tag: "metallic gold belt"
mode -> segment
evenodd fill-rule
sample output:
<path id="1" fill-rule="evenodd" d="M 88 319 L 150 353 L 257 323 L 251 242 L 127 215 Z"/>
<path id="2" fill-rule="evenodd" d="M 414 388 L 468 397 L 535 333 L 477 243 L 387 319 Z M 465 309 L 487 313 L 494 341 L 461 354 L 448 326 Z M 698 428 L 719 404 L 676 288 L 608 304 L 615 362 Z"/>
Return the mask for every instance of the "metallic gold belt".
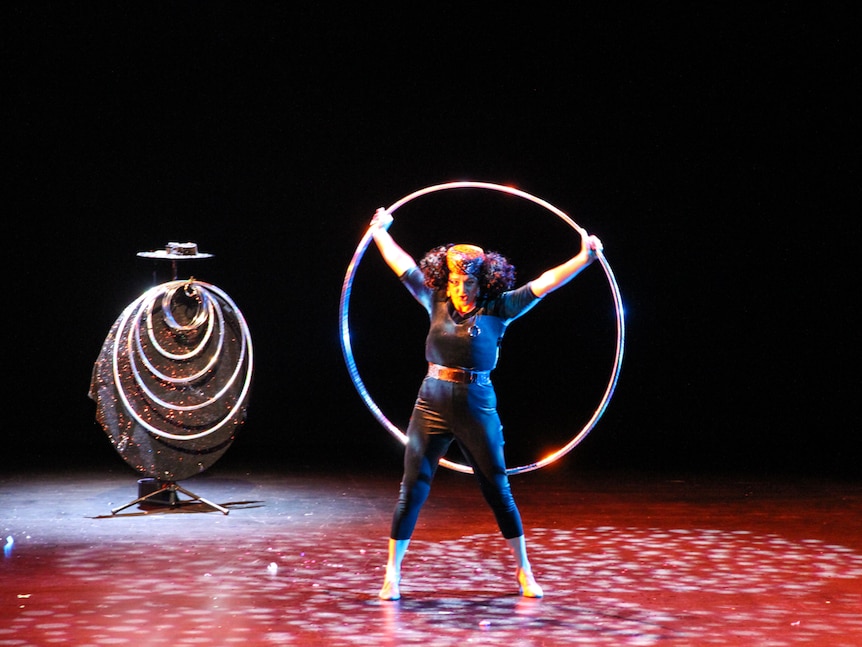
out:
<path id="1" fill-rule="evenodd" d="M 435 379 L 464 384 L 478 383 L 479 384 L 490 384 L 490 371 L 473 371 L 457 368 L 448 367 L 433 363 L 429 363 L 427 376 Z"/>

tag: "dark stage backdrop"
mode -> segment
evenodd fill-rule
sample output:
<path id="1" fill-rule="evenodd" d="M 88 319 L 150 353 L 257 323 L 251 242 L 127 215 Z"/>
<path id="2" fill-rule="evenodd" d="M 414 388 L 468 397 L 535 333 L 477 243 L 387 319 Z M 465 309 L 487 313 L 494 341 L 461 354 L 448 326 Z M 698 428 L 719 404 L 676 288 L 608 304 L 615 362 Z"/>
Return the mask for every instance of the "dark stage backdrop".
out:
<path id="1" fill-rule="evenodd" d="M 95 422 L 95 406 L 87 397 L 90 374 L 104 337 L 125 306 L 165 274 L 135 253 L 189 240 L 216 257 L 183 268 L 226 291 L 246 315 L 255 344 L 257 366 L 248 419 L 223 463 L 356 467 L 400 462 L 400 450 L 363 405 L 345 370 L 338 334 L 339 299 L 345 270 L 374 210 L 424 186 L 460 179 L 510 184 L 548 200 L 603 239 L 626 304 L 627 346 L 618 389 L 598 427 L 564 462 L 573 469 L 785 470 L 855 476 L 861 445 L 856 410 L 855 249 L 859 235 L 853 88 L 859 83 L 852 10 L 797 8 L 792 2 L 734 9 L 718 7 L 607 9 L 439 5 L 385 10 L 340 3 L 142 3 L 87 6 L 26 2 L 5 7 L 5 63 L 10 76 L 4 132 L 7 152 L 5 345 L 7 349 L 3 461 L 11 466 L 125 466 Z M 512 327 L 503 348 L 498 380 L 512 463 L 567 438 L 591 412 L 609 369 L 610 303 L 599 273 L 591 269 Z M 470 240 L 509 254 L 524 281 L 576 251 L 578 240 L 550 215 L 485 196 L 428 198 L 399 214 L 392 232 L 417 257 L 434 244 Z M 357 358 L 375 398 L 394 421 L 405 423 L 422 371 L 423 313 L 370 249 L 357 275 L 352 311 Z"/>

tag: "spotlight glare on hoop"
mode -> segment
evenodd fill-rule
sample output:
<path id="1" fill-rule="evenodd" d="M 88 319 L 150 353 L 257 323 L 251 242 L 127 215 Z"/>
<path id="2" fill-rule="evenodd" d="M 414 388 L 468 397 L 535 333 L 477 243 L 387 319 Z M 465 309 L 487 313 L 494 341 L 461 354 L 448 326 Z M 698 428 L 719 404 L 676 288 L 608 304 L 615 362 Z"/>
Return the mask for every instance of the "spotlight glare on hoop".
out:
<path id="1" fill-rule="evenodd" d="M 507 468 L 507 474 L 517 474 L 537 470 L 554 462 L 569 452 L 582 441 L 593 428 L 604 413 L 616 387 L 622 364 L 625 336 L 624 313 L 622 301 L 617 281 L 603 253 L 599 251 L 596 259 L 602 268 L 607 279 L 615 307 L 616 329 L 615 357 L 609 379 L 603 395 L 594 413 L 584 426 L 563 446 L 535 462 L 521 466 Z M 369 226 L 359 243 L 347 268 L 342 287 L 340 305 L 340 327 L 342 351 L 352 381 L 365 404 L 378 421 L 403 444 L 408 440 L 404 432 L 389 420 L 371 397 L 357 369 L 350 341 L 349 318 L 349 307 L 353 281 L 357 269 L 371 240 L 371 227 Z M 405 204 L 424 195 L 452 189 L 481 189 L 506 193 L 532 202 L 548 210 L 582 235 L 586 235 L 585 231 L 566 214 L 546 201 L 513 187 L 490 183 L 470 181 L 458 181 L 429 186 L 409 194 L 392 204 L 387 210 L 392 213 Z M 442 466 L 464 473 L 472 473 L 472 467 L 443 458 L 440 462 Z"/>

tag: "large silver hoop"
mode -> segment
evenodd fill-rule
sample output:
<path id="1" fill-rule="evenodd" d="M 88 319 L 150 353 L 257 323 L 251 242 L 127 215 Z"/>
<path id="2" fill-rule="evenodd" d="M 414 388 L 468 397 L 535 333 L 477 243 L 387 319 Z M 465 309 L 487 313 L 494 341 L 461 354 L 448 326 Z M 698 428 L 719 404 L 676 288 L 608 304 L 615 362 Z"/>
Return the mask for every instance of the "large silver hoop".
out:
<path id="1" fill-rule="evenodd" d="M 604 413 L 615 390 L 622 364 L 625 336 L 624 313 L 622 301 L 617 281 L 603 253 L 599 251 L 597 259 L 605 274 L 613 297 L 616 319 L 616 333 L 615 356 L 610 376 L 602 398 L 590 419 L 566 444 L 535 462 L 525 465 L 507 468 L 507 474 L 516 474 L 536 470 L 549 465 L 568 453 L 581 442 L 594 427 Z M 369 227 L 362 238 L 347 268 L 342 287 L 340 305 L 340 327 L 342 351 L 352 381 L 365 404 L 379 422 L 403 444 L 407 442 L 406 434 L 389 420 L 371 397 L 358 371 L 351 346 L 349 324 L 349 306 L 354 276 L 371 239 L 371 228 Z M 441 191 L 464 188 L 490 190 L 505 193 L 528 200 L 547 209 L 581 234 L 586 231 L 562 211 L 544 200 L 516 188 L 491 183 L 468 181 L 457 181 L 430 186 L 411 193 L 392 204 L 387 210 L 392 213 L 405 204 L 424 195 Z M 459 472 L 472 473 L 472 467 L 443 458 L 440 465 Z"/>

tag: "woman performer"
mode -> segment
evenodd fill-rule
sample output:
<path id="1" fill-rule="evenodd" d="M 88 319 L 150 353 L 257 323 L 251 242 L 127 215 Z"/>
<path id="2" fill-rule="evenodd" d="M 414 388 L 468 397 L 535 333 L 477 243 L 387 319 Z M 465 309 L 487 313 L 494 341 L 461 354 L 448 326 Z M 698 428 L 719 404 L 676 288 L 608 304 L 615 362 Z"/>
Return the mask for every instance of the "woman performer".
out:
<path id="1" fill-rule="evenodd" d="M 429 313 L 430 327 L 426 342 L 427 377 L 423 380 L 407 429 L 403 476 L 391 527 L 386 574 L 379 597 L 384 600 L 400 599 L 401 566 L 421 509 L 428 496 L 439 461 L 455 439 L 476 476 L 482 493 L 493 512 L 500 530 L 513 551 L 517 566 L 516 576 L 521 596 L 539 598 L 544 593 L 531 572 L 520 514 L 512 494 L 504 460 L 502 427 L 496 408 L 496 396 L 489 376 L 497 361 L 500 343 L 507 325 L 533 307 L 544 296 L 568 282 L 594 260 L 602 245 L 597 237 L 583 235 L 580 253 L 516 290 L 514 268 L 503 256 L 472 245 L 444 245 L 428 252 L 419 264 L 395 242 L 388 232 L 394 217 L 384 209 L 378 209 L 370 224 L 372 236 L 385 262 Z"/>

